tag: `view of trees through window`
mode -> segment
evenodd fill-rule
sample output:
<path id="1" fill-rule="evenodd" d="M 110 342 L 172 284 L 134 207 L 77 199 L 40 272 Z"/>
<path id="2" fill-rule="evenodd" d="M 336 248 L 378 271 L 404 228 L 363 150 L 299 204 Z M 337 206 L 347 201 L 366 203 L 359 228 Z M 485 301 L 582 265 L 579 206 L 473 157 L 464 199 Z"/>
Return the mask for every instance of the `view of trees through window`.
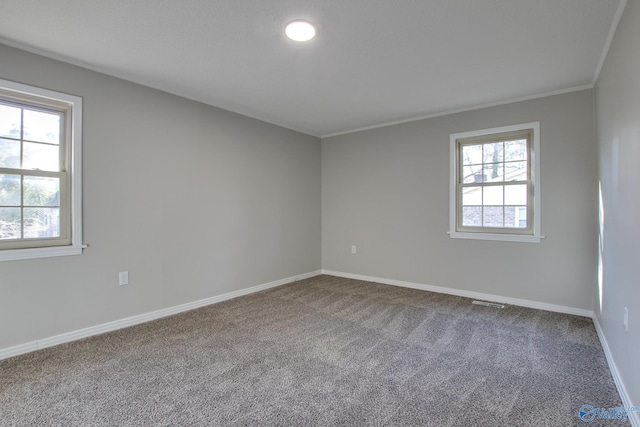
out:
<path id="1" fill-rule="evenodd" d="M 493 141 L 478 143 L 460 143 L 460 152 L 459 181 L 461 183 L 462 227 L 520 228 L 527 228 L 528 221 L 527 214 L 528 183 L 529 178 L 528 147 L 527 138 L 515 138 L 502 141 Z"/>
<path id="2" fill-rule="evenodd" d="M 59 112 L 27 107 L 9 103 L 0 103 L 0 240 L 60 237 L 60 206 L 61 178 L 56 172 L 61 172 L 61 134 L 63 114 Z"/>

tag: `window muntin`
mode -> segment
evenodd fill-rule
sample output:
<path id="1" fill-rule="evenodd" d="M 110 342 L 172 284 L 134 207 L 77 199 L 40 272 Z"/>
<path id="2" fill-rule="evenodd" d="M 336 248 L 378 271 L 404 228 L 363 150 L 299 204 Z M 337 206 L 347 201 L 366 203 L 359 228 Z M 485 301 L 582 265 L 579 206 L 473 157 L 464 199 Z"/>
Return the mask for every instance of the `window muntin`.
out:
<path id="1" fill-rule="evenodd" d="M 536 173 L 539 169 L 539 123 L 533 123 L 455 134 L 451 134 L 451 228 L 449 233 L 451 237 L 462 238 L 535 242 L 540 240 L 539 229 L 539 177 Z"/>
<path id="2" fill-rule="evenodd" d="M 0 260 L 20 259 L 81 253 L 81 216 L 80 135 L 81 99 L 74 96 L 0 80 Z"/>

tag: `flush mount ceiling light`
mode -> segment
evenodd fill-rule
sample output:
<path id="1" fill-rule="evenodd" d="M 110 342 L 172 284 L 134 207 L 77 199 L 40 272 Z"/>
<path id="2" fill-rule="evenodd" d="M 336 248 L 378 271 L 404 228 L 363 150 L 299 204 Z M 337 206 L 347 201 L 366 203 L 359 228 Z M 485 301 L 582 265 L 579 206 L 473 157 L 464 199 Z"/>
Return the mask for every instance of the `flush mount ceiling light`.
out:
<path id="1" fill-rule="evenodd" d="M 288 23 L 285 27 L 285 33 L 291 40 L 302 42 L 310 40 L 316 35 L 316 29 L 310 22 L 302 20 L 295 20 Z"/>

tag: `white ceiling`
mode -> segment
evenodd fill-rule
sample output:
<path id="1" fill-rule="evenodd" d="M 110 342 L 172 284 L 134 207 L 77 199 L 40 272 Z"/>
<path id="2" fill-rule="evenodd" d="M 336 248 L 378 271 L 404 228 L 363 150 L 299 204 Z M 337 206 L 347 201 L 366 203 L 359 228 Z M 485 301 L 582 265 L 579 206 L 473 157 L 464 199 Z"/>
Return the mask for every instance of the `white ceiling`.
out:
<path id="1" fill-rule="evenodd" d="M 0 42 L 32 51 L 310 134 L 321 136 L 516 99 L 592 85 L 625 0 L 71 0 L 0 0 Z M 284 24 L 298 17 L 317 23 L 318 37 L 305 45 L 284 38 Z"/>

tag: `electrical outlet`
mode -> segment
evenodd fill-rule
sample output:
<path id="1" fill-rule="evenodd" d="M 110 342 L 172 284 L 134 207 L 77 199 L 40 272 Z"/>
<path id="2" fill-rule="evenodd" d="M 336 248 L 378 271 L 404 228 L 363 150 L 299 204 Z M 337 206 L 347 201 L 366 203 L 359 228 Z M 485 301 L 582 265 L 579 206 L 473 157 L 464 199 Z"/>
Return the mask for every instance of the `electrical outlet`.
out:
<path id="1" fill-rule="evenodd" d="M 123 271 L 125 272 L 119 272 L 119 285 L 121 286 L 130 284 L 129 283 L 129 275 L 128 271 Z"/>
<path id="2" fill-rule="evenodd" d="M 626 307 L 624 307 L 624 323 L 625 331 L 628 332 L 629 323 L 628 318 L 628 308 Z"/>
<path id="3" fill-rule="evenodd" d="M 352 254 L 356 254 L 356 245 L 352 245 L 351 248 L 351 252 Z"/>

